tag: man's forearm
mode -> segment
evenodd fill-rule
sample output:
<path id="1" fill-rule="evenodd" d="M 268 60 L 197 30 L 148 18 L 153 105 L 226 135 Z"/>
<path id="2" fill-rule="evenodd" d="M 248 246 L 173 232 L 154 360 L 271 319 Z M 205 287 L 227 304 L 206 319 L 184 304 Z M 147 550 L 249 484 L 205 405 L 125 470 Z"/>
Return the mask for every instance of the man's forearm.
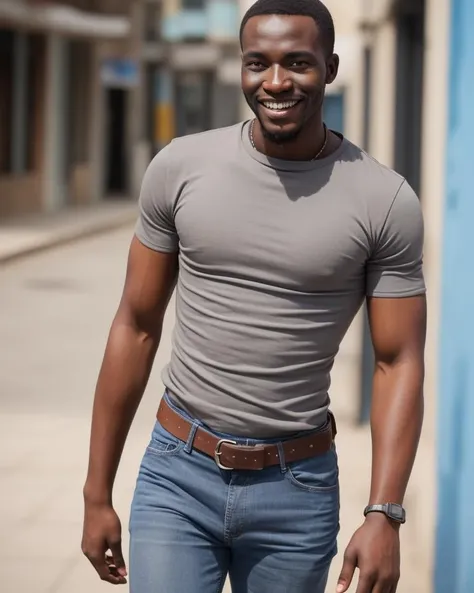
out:
<path id="1" fill-rule="evenodd" d="M 144 391 L 150 374 L 160 337 L 159 333 L 151 335 L 138 329 L 118 316 L 112 325 L 97 385 L 93 410 L 90 446 L 89 467 L 84 492 L 86 500 L 104 503 L 111 503 L 113 483 L 128 433 Z"/>
<path id="2" fill-rule="evenodd" d="M 372 441 L 372 477 L 369 504 L 376 504 L 390 502 L 402 504 L 416 455 L 422 426 L 424 409 L 423 394 L 424 367 L 422 361 L 409 360 L 390 364 L 378 364 L 375 371 L 371 419 Z"/>

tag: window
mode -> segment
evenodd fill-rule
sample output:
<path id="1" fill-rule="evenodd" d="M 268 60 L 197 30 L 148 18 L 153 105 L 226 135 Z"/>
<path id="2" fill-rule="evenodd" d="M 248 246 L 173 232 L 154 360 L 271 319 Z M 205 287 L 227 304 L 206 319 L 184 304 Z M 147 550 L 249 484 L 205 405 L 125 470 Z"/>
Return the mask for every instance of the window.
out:
<path id="1" fill-rule="evenodd" d="M 14 50 L 14 36 L 12 31 L 6 30 L 0 30 L 0 89 L 2 89 L 0 93 L 0 173 L 6 173 L 11 171 L 11 156 L 13 107 L 13 82 Z"/>
<path id="2" fill-rule="evenodd" d="M 145 2 L 144 9 L 144 40 L 150 42 L 159 41 L 161 37 L 161 3 L 154 1 Z"/>
<path id="3" fill-rule="evenodd" d="M 37 139 L 36 131 L 38 110 L 40 104 L 38 100 L 38 78 L 43 54 L 41 40 L 38 36 L 7 30 L 0 30 L 0 173 L 8 173 L 21 174 L 34 168 L 35 164 L 35 151 Z"/>
<path id="4" fill-rule="evenodd" d="M 77 164 L 88 162 L 89 156 L 90 130 L 92 92 L 91 88 L 92 56 L 92 45 L 86 41 L 75 40 L 70 42 L 69 62 L 68 69 L 74 75 L 69 77 L 69 106 L 68 117 L 70 144 L 70 158 L 72 163 Z"/>
<path id="5" fill-rule="evenodd" d="M 344 96 L 341 92 L 336 94 L 327 94 L 324 103 L 324 119 L 327 127 L 344 134 Z"/>
<path id="6" fill-rule="evenodd" d="M 212 77 L 212 73 L 203 71 L 196 72 L 181 72 L 176 75 L 176 86 L 175 90 L 176 102 L 177 128 L 178 136 L 182 136 L 199 132 L 204 131 L 210 128 L 212 108 L 211 99 L 212 86 L 213 82 Z"/>
<path id="7" fill-rule="evenodd" d="M 205 8 L 206 0 L 182 0 L 182 9 L 202 10 Z"/>

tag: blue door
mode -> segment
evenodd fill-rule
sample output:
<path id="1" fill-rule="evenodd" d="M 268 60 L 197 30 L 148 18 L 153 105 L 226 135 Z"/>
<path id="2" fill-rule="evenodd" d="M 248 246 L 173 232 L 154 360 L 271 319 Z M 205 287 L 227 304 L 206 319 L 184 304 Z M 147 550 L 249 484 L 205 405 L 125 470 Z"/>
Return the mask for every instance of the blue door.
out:
<path id="1" fill-rule="evenodd" d="M 331 129 L 339 132 L 344 133 L 344 97 L 343 93 L 339 93 L 335 94 L 330 94 L 325 97 L 323 114 L 326 125 Z"/>
<path id="2" fill-rule="evenodd" d="M 474 265 L 472 260 L 474 213 L 474 174 L 472 146 L 474 131 L 474 111 L 472 107 L 474 92 L 474 36 L 472 32 L 474 25 L 474 2 L 470 0 L 451 0 L 451 43 L 449 97 L 449 131 L 447 147 L 447 181 L 444 214 L 444 231 L 442 285 L 442 316 L 439 359 L 440 373 L 438 427 L 438 500 L 435 587 L 436 593 L 465 593 L 474 589 Z"/>

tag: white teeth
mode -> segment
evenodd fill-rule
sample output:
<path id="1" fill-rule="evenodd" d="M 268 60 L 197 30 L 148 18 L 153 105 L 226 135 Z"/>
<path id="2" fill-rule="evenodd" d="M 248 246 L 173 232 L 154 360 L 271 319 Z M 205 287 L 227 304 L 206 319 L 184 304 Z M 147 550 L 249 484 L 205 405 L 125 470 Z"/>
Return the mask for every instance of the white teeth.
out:
<path id="1" fill-rule="evenodd" d="M 282 102 L 280 103 L 272 102 L 263 102 L 263 104 L 266 108 L 274 110 L 282 110 L 290 108 L 296 105 L 298 101 L 290 101 L 286 102 Z"/>

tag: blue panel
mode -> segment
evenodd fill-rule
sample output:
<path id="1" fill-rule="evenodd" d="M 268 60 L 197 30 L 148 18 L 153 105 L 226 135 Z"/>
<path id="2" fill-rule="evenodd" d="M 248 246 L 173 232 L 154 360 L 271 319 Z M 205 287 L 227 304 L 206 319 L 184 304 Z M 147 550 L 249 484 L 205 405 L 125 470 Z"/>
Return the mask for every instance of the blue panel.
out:
<path id="1" fill-rule="evenodd" d="M 165 17 L 162 22 L 162 36 L 167 41 L 176 41 L 183 40 L 187 38 L 202 39 L 206 37 L 208 30 L 208 19 L 206 10 L 183 10 L 175 14 Z"/>
<path id="2" fill-rule="evenodd" d="M 234 0 L 209 0 L 208 5 L 209 35 L 214 38 L 225 39 L 236 39 L 238 35 L 240 23 L 240 17 L 238 3 Z"/>
<path id="3" fill-rule="evenodd" d="M 474 2 L 470 0 L 452 0 L 451 29 L 449 137 L 447 147 L 447 179 L 445 208 L 442 289 L 442 314 L 440 344 L 440 391 L 438 431 L 439 468 L 435 584 L 436 593 L 463 593 L 473 590 L 474 576 L 474 379 L 474 266 L 471 254 L 474 216 L 474 172 L 472 152 L 472 138 L 474 134 L 474 113 L 471 100 L 474 95 L 474 78 L 472 65 L 474 61 Z"/>
<path id="4" fill-rule="evenodd" d="M 344 96 L 342 92 L 337 94 L 330 94 L 325 97 L 323 115 L 324 113 L 324 120 L 326 124 L 330 129 L 344 133 Z"/>

